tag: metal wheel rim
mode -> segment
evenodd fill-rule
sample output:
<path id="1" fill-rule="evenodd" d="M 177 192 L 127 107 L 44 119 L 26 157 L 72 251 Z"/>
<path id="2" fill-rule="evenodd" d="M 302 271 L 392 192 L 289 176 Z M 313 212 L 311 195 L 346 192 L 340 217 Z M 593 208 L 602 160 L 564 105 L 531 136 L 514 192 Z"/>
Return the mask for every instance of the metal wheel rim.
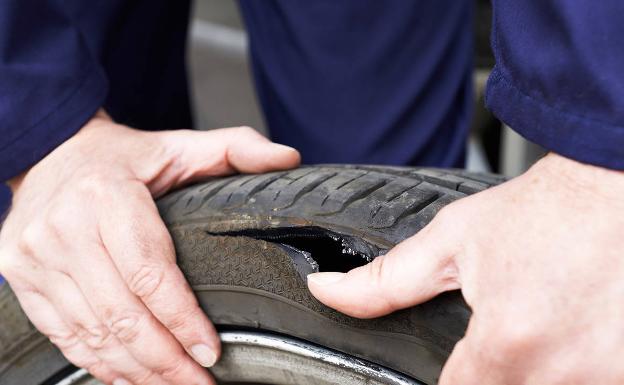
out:
<path id="1" fill-rule="evenodd" d="M 245 331 L 225 331 L 220 333 L 223 349 L 222 357 L 219 363 L 211 369 L 220 384 L 272 384 L 276 385 L 307 384 L 323 385 L 330 384 L 352 385 L 365 383 L 372 385 L 425 385 L 420 382 L 395 371 L 355 357 L 300 340 L 268 333 Z M 100 383 L 83 370 L 78 370 L 54 385 L 95 385 Z"/>

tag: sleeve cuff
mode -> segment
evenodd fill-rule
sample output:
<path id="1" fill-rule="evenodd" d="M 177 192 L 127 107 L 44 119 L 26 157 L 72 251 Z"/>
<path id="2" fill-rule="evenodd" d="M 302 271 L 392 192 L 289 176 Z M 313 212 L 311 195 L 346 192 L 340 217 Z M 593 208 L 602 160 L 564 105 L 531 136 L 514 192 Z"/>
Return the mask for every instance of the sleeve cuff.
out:
<path id="1" fill-rule="evenodd" d="M 0 149 L 0 181 L 6 181 L 28 169 L 76 133 L 97 111 L 104 104 L 108 91 L 108 86 L 106 78 L 99 67 L 94 67 L 88 71 L 72 93 L 43 119 L 36 124 L 27 129 L 9 144 Z"/>
<path id="2" fill-rule="evenodd" d="M 624 126 L 619 126 L 576 115 L 572 112 L 559 110 L 522 92 L 495 67 L 488 80 L 486 96 L 486 105 L 497 117 L 515 130 L 525 138 L 563 156 L 583 162 L 611 169 L 624 170 Z"/>

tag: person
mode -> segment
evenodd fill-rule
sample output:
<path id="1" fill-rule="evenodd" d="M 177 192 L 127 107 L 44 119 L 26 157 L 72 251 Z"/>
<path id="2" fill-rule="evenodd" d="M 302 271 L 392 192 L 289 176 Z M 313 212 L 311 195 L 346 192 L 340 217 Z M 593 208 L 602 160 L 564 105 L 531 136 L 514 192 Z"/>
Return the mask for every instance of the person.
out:
<path id="1" fill-rule="evenodd" d="M 596 2 L 528 1 L 495 0 L 492 44 L 497 62 L 487 84 L 486 104 L 496 115 L 520 133 L 552 151 L 526 173 L 503 184 L 444 207 L 427 227 L 369 264 L 346 273 L 319 273 L 308 276 L 309 289 L 320 301 L 351 316 L 371 318 L 426 301 L 444 291 L 460 289 L 473 312 L 464 338 L 456 345 L 443 370 L 440 385 L 499 384 L 624 384 L 624 337 L 620 331 L 624 317 L 621 302 L 624 297 L 624 242 L 621 235 L 624 230 L 624 84 L 624 26 L 621 22 L 624 3 L 613 1 Z"/>
<path id="2" fill-rule="evenodd" d="M 68 358 L 107 383 L 211 383 L 197 363 L 210 366 L 220 354 L 213 328 L 200 312 L 175 264 L 170 240 L 151 200 L 171 188 L 204 176 L 240 171 L 253 172 L 293 167 L 300 161 L 297 151 L 268 142 L 246 128 L 202 133 L 183 131 L 148 132 L 131 129 L 111 119 L 142 128 L 162 129 L 190 124 L 178 109 L 186 92 L 179 71 L 182 51 L 171 36 L 183 34 L 182 28 L 161 28 L 186 14 L 172 2 L 119 2 L 109 9 L 104 3 L 68 9 L 45 2 L 14 0 L 4 6 L 0 51 L 3 88 L 12 92 L 2 99 L 3 133 L 2 170 L 14 193 L 12 207 L 0 233 L 0 272 L 5 275 L 33 323 L 56 343 Z M 619 19 L 624 5 L 614 0 L 565 4 L 557 0 L 523 1 L 499 0 L 494 3 L 493 47 L 497 61 L 488 85 L 487 104 L 496 115 L 519 132 L 552 151 L 525 174 L 502 185 L 449 205 L 422 231 L 368 265 L 346 274 L 330 273 L 309 276 L 310 291 L 324 303 L 357 317 L 372 317 L 425 301 L 443 291 L 459 288 L 474 312 L 465 337 L 455 348 L 439 380 L 443 384 L 494 384 L 623 383 L 624 374 L 618 358 L 623 355 L 621 298 L 624 291 L 621 232 L 624 227 L 622 196 L 624 189 L 624 119 L 623 94 L 624 34 Z M 295 32 L 298 18 L 286 17 L 299 8 L 283 6 L 278 13 Z M 306 56 L 304 35 L 295 35 L 287 48 Z M 277 112 L 288 115 L 291 105 L 279 98 Z M 151 23 L 132 23 L 134 15 L 152 15 Z M 120 37 L 141 36 L 145 39 L 139 47 Z M 103 24 L 79 17 L 93 12 Z M 119 8 L 127 12 L 123 21 L 113 17 Z M 304 70 L 300 68 L 278 68 L 277 72 Z M 119 37 L 112 45 L 108 33 Z M 278 88 L 269 95 L 283 97 Z M 102 24 L 113 30 L 102 33 Z M 403 49 L 399 38 L 394 49 Z M 265 2 L 276 7 L 284 2 Z"/>
<path id="3" fill-rule="evenodd" d="M 248 32 L 255 85 L 272 138 L 299 149 L 305 163 L 356 163 L 450 167 L 463 167 L 466 154 L 465 148 L 471 121 L 472 97 L 473 0 L 407 1 L 403 0 L 291 1 L 268 1 L 240 0 L 240 6 Z"/>

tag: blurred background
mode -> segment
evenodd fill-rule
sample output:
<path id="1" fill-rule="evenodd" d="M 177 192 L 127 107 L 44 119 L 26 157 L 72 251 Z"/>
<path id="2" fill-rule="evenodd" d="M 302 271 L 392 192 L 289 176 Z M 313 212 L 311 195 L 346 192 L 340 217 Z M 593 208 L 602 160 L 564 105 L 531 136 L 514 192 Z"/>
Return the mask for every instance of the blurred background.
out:
<path id="1" fill-rule="evenodd" d="M 249 125 L 269 135 L 256 99 L 247 51 L 248 40 L 236 0 L 198 0 L 194 2 L 193 17 L 189 32 L 188 61 L 196 126 L 200 129 L 207 129 L 232 126 Z M 474 55 L 474 110 L 471 134 L 468 145 L 467 168 L 472 171 L 500 173 L 509 176 L 519 175 L 544 153 L 540 147 L 526 141 L 491 115 L 484 107 L 484 91 L 487 78 L 494 62 L 490 49 L 489 38 L 491 22 L 491 12 L 489 0 L 475 0 L 476 6 L 474 25 L 475 50 Z M 7 202 L 9 193 L 5 186 L 0 186 L 0 202 Z M 0 214 L 6 210 L 0 207 Z"/>

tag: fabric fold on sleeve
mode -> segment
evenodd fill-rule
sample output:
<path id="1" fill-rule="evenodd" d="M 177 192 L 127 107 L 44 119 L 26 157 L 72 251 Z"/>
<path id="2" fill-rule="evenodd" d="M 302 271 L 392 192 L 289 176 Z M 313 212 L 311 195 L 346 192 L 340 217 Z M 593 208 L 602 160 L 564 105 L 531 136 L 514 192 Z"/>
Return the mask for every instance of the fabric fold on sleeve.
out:
<path id="1" fill-rule="evenodd" d="M 106 100 L 108 84 L 104 71 L 92 55 L 77 28 L 59 5 L 52 1 L 22 0 L 8 0 L 0 3 L 0 180 L 5 181 L 29 168 L 77 132 Z"/>
<path id="2" fill-rule="evenodd" d="M 624 2 L 617 0 L 567 2 L 562 0 L 518 1 L 511 0 L 493 0 L 494 12 L 492 42 L 496 65 L 488 81 L 485 104 L 496 116 L 527 139 L 541 145 L 551 151 L 582 162 L 613 169 L 624 170 L 624 22 Z"/>

